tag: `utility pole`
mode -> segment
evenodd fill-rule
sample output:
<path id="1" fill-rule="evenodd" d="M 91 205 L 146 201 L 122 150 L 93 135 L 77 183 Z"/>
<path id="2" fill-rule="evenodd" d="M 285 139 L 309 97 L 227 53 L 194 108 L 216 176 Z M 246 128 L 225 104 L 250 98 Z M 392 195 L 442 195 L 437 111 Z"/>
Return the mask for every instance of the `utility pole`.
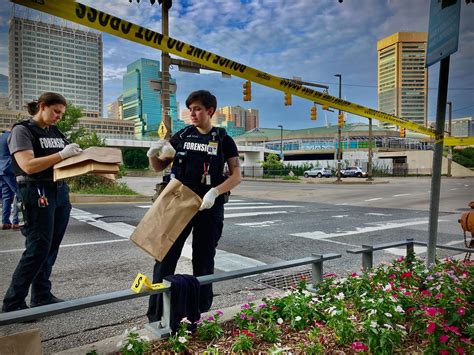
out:
<path id="1" fill-rule="evenodd" d="M 372 148 L 373 137 L 372 134 L 372 120 L 373 119 L 369 118 L 369 132 L 368 151 L 368 160 L 367 173 L 368 177 L 367 177 L 366 181 L 373 181 L 372 172 L 372 153 L 373 155 Z"/>
<path id="2" fill-rule="evenodd" d="M 161 60 L 162 58 L 161 64 L 162 68 L 161 77 L 161 93 L 162 115 L 162 121 L 166 129 L 165 139 L 169 139 L 171 137 L 172 129 L 171 125 L 170 108 L 170 93 L 169 88 L 170 76 L 169 71 L 170 63 L 171 59 L 169 53 L 162 51 Z M 163 0 L 161 4 L 162 6 L 162 32 L 164 36 L 169 36 L 169 20 L 168 11 L 172 4 L 172 0 Z"/>
<path id="3" fill-rule="evenodd" d="M 452 175 L 451 171 L 452 163 L 452 146 L 449 146 L 448 149 L 448 156 L 447 173 L 447 177 L 451 177 Z M 452 102 L 450 101 L 446 103 L 449 107 L 449 118 L 448 129 L 449 131 L 448 134 L 450 138 L 452 135 Z"/>
<path id="4" fill-rule="evenodd" d="M 280 159 L 283 163 L 284 158 L 282 157 L 284 157 L 283 152 L 283 142 L 282 144 L 283 138 L 283 125 L 278 125 L 278 126 L 280 129 Z"/>
<path id="5" fill-rule="evenodd" d="M 337 150 L 337 170 L 336 174 L 337 178 L 336 182 L 341 182 L 341 154 L 341 138 L 342 130 L 340 125 L 338 125 L 338 129 Z M 341 99 L 342 95 L 342 75 L 340 74 L 333 75 L 339 78 L 339 99 Z M 338 114 L 340 115 L 341 114 L 341 110 L 339 110 Z"/>

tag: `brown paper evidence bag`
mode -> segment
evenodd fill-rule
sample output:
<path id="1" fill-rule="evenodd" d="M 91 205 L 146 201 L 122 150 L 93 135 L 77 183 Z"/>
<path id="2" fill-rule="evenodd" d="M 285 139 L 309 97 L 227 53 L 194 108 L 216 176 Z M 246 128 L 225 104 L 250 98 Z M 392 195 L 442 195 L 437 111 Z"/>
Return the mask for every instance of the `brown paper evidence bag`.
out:
<path id="1" fill-rule="evenodd" d="M 99 175 L 115 181 L 115 176 L 119 171 L 119 166 L 122 162 L 122 157 L 121 150 L 116 148 L 100 147 L 89 147 L 79 154 L 75 156 L 66 159 L 54 165 L 54 181 L 62 179 L 86 174 L 90 173 L 95 175 Z"/>
<path id="2" fill-rule="evenodd" d="M 158 261 L 162 261 L 180 234 L 198 211 L 203 200 L 196 193 L 176 179 L 172 179 L 158 197 L 138 225 L 130 238 L 135 244 Z"/>

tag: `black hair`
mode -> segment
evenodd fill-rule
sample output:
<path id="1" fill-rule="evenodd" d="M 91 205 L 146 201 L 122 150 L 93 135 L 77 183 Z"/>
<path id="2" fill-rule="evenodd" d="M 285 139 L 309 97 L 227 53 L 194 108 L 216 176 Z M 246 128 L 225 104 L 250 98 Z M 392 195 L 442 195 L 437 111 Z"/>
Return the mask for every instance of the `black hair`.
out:
<path id="1" fill-rule="evenodd" d="M 199 90 L 191 93 L 186 100 L 186 107 L 189 108 L 189 107 L 193 102 L 198 101 L 207 109 L 212 108 L 214 109 L 213 115 L 214 114 L 217 108 L 217 100 L 215 96 L 213 94 L 206 90 Z"/>
<path id="2" fill-rule="evenodd" d="M 28 111 L 30 115 L 35 115 L 39 110 L 39 106 L 42 102 L 43 103 L 47 106 L 49 106 L 57 104 L 61 104 L 67 107 L 67 103 L 65 98 L 61 94 L 50 92 L 45 92 L 39 97 L 37 101 L 33 101 L 28 103 L 27 106 Z"/>

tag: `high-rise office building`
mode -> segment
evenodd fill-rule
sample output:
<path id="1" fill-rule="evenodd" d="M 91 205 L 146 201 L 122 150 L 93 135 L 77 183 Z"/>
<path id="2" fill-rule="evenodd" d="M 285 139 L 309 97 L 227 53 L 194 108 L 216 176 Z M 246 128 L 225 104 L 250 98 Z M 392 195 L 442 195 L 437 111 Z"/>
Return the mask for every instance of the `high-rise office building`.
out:
<path id="1" fill-rule="evenodd" d="M 245 117 L 245 131 L 249 131 L 255 128 L 259 128 L 259 110 L 250 108 L 246 110 Z"/>
<path id="2" fill-rule="evenodd" d="M 123 118 L 123 98 L 121 94 L 115 101 L 107 105 L 107 117 L 110 119 L 115 119 L 122 120 Z"/>
<path id="3" fill-rule="evenodd" d="M 84 30 L 12 16 L 9 31 L 9 100 L 11 108 L 15 110 L 22 110 L 28 102 L 36 99 L 43 93 L 49 91 L 56 92 L 64 95 L 66 99 L 82 109 L 85 117 L 102 117 L 103 101 L 103 86 L 102 77 L 103 71 L 102 34 L 91 30 Z"/>
<path id="4" fill-rule="evenodd" d="M 217 110 L 217 113 L 224 115 L 226 123 L 233 122 L 235 128 L 242 128 L 246 131 L 259 127 L 259 111 L 256 109 L 251 109 L 253 108 L 246 109 L 240 106 L 226 106 Z"/>
<path id="5" fill-rule="evenodd" d="M 8 77 L 4 75 L 0 74 L 0 98 L 8 97 Z"/>
<path id="6" fill-rule="evenodd" d="M 127 66 L 127 72 L 123 78 L 123 120 L 134 120 L 135 124 L 135 132 L 136 136 L 143 136 L 156 135 L 162 119 L 161 90 L 159 90 L 161 78 L 160 65 L 160 61 L 142 58 Z M 172 132 L 176 132 L 185 126 L 184 122 L 178 119 L 176 97 L 176 93 L 170 93 L 170 112 L 172 128 Z M 171 83 L 175 83 L 175 79 L 171 79 Z"/>
<path id="7" fill-rule="evenodd" d="M 428 72 L 425 67 L 427 40 L 427 32 L 398 32 L 382 39 L 377 42 L 378 60 L 378 110 L 427 126 L 427 98 Z"/>

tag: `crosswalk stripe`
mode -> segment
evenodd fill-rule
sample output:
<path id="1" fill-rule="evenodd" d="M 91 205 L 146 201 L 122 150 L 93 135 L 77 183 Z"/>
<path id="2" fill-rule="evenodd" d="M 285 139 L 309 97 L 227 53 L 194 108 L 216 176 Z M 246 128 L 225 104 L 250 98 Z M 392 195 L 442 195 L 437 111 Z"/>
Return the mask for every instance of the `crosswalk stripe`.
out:
<path id="1" fill-rule="evenodd" d="M 248 206 L 230 207 L 226 207 L 225 210 L 237 210 L 256 209 L 262 209 L 281 208 L 300 208 L 304 206 L 290 205 L 272 205 L 270 206 Z"/>
<path id="2" fill-rule="evenodd" d="M 256 212 L 240 213 L 225 213 L 224 216 L 226 218 L 232 218 L 245 217 L 249 217 L 263 215 L 283 214 L 285 214 L 288 212 L 286 211 L 264 211 L 260 212 Z"/>

